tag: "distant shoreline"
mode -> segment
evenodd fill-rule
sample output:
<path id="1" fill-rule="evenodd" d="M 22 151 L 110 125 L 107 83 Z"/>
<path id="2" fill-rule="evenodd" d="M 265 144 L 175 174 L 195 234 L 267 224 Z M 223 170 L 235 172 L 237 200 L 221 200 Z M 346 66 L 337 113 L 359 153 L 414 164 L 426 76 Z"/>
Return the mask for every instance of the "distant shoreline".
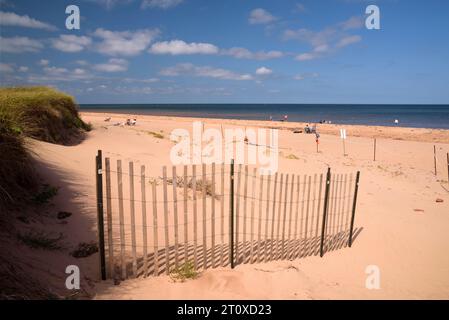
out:
<path id="1" fill-rule="evenodd" d="M 128 118 L 137 118 L 137 123 L 149 123 L 157 121 L 164 121 L 178 123 L 179 126 L 185 126 L 186 122 L 202 121 L 209 125 L 216 125 L 231 126 L 275 128 L 282 130 L 291 130 L 298 129 L 302 130 L 306 124 L 312 125 L 312 123 L 291 121 L 284 122 L 276 121 L 236 119 L 231 119 L 196 117 L 190 117 L 153 115 L 133 113 L 103 112 L 99 111 L 93 112 L 81 110 L 81 117 L 85 116 L 87 121 L 94 119 L 101 122 L 108 117 L 112 119 L 104 124 L 111 125 L 116 122 L 124 122 Z M 449 143 L 449 129 L 414 128 L 382 126 L 327 124 L 317 124 L 317 129 L 320 134 L 339 135 L 339 129 L 343 127 L 347 129 L 348 134 L 348 138 L 357 137 L 361 137 L 423 142 L 444 143 Z"/>
<path id="2" fill-rule="evenodd" d="M 429 129 L 442 129 L 449 130 L 449 105 L 334 105 L 318 104 L 314 105 L 282 104 L 119 104 L 111 105 L 81 104 L 80 111 L 84 112 L 141 115 L 214 119 L 270 121 L 270 116 L 274 122 L 282 120 L 287 115 L 287 121 L 304 123 L 317 124 L 324 120 L 336 125 L 349 125 L 376 126 L 396 128 Z M 399 124 L 393 123 L 397 119 Z"/>

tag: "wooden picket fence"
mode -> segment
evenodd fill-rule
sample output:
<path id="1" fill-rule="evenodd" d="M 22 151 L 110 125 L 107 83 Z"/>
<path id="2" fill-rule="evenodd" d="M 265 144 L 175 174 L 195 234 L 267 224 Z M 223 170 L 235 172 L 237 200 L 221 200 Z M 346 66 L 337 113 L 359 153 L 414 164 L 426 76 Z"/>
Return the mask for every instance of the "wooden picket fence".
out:
<path id="1" fill-rule="evenodd" d="M 135 169 L 133 161 L 126 165 L 120 160 L 112 161 L 108 158 L 103 159 L 100 150 L 96 158 L 97 198 L 100 262 L 102 279 L 124 279 L 169 273 L 189 262 L 196 270 L 250 263 L 260 263 L 265 261 L 296 259 L 318 254 L 322 257 L 325 252 L 351 245 L 355 234 L 354 225 L 358 185 L 360 173 L 352 174 L 331 174 L 330 168 L 326 173 L 307 175 L 282 173 L 260 176 L 257 168 L 251 168 L 247 165 L 221 164 L 181 166 L 163 167 L 161 177 L 148 177 L 144 164 Z"/>

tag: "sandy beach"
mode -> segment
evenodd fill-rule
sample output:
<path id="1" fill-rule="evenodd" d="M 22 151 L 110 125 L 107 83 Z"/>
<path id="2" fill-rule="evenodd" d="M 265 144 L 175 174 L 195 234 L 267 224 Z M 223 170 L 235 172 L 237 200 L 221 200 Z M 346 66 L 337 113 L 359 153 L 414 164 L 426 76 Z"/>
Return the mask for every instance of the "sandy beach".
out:
<path id="1" fill-rule="evenodd" d="M 449 298 L 449 214 L 449 190 L 447 172 L 446 154 L 449 150 L 449 130 L 441 130 L 380 127 L 347 126 L 346 157 L 343 154 L 338 125 L 319 125 L 320 139 L 320 152 L 316 153 L 315 136 L 302 133 L 293 133 L 293 128 L 304 128 L 300 123 L 202 119 L 206 127 L 279 127 L 279 171 L 301 174 L 323 173 L 329 166 L 336 172 L 350 172 L 361 171 L 356 226 L 363 228 L 352 247 L 327 253 L 323 258 L 314 256 L 295 260 L 239 265 L 233 271 L 229 267 L 206 270 L 196 279 L 178 283 L 165 275 L 127 280 L 115 286 L 112 280 L 98 281 L 99 276 L 97 255 L 82 259 L 75 259 L 62 253 L 52 252 L 41 255 L 31 251 L 26 253 L 34 260 L 36 275 L 45 278 L 64 293 L 64 266 L 71 262 L 79 265 L 83 276 L 82 287 L 94 299 L 445 299 Z M 169 138 L 171 130 L 178 128 L 192 129 L 192 121 L 199 119 L 185 118 L 142 116 L 96 113 L 82 113 L 82 119 L 93 124 L 93 129 L 81 143 L 73 146 L 64 146 L 32 141 L 32 148 L 36 155 L 40 173 L 46 181 L 61 188 L 55 200 L 54 210 L 74 212 L 67 224 L 47 223 L 46 229 L 65 233 L 67 245 L 71 247 L 82 241 L 96 240 L 96 214 L 94 160 L 97 150 L 101 149 L 106 157 L 145 164 L 150 175 L 159 176 L 163 165 L 170 165 L 170 150 L 174 144 Z M 380 271 L 380 289 L 366 289 L 365 282 L 367 277 L 366 268 L 372 265 L 378 266 Z M 121 122 L 137 116 L 137 126 L 112 126 L 116 122 Z M 433 145 L 437 149 L 437 176 L 434 175 Z M 373 137 L 377 140 L 376 161 L 373 161 Z M 162 137 L 156 137 L 148 132 L 159 133 Z M 103 121 L 110 116 L 110 122 Z"/>

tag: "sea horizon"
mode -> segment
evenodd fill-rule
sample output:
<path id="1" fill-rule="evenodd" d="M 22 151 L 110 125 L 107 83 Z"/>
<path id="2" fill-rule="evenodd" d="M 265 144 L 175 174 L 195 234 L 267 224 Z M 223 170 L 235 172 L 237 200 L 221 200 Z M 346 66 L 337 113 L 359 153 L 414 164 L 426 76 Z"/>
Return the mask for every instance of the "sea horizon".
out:
<path id="1" fill-rule="evenodd" d="M 298 122 L 320 123 L 325 121 L 334 124 L 359 125 L 440 129 L 449 129 L 449 104 L 318 104 L 310 104 L 272 103 L 263 104 L 257 103 L 188 103 L 184 104 L 168 103 L 158 103 L 154 104 L 80 104 L 80 110 L 87 112 L 102 112 L 141 115 L 169 116 L 253 120 L 263 120 L 284 121 L 287 115 L 287 121 Z"/>

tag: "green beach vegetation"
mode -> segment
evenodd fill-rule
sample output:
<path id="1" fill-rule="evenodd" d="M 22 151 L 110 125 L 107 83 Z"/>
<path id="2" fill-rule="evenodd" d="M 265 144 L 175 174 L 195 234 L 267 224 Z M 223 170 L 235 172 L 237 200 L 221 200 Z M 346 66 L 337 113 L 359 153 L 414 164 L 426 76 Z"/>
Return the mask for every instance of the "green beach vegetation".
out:
<path id="1" fill-rule="evenodd" d="M 38 186 L 37 176 L 34 170 L 30 151 L 27 145 L 27 137 L 47 142 L 67 145 L 79 142 L 82 138 L 83 133 L 90 130 L 90 125 L 83 122 L 79 116 L 77 105 L 73 97 L 50 87 L 15 87 L 11 88 L 0 88 L 0 208 L 6 208 L 32 198 Z"/>

